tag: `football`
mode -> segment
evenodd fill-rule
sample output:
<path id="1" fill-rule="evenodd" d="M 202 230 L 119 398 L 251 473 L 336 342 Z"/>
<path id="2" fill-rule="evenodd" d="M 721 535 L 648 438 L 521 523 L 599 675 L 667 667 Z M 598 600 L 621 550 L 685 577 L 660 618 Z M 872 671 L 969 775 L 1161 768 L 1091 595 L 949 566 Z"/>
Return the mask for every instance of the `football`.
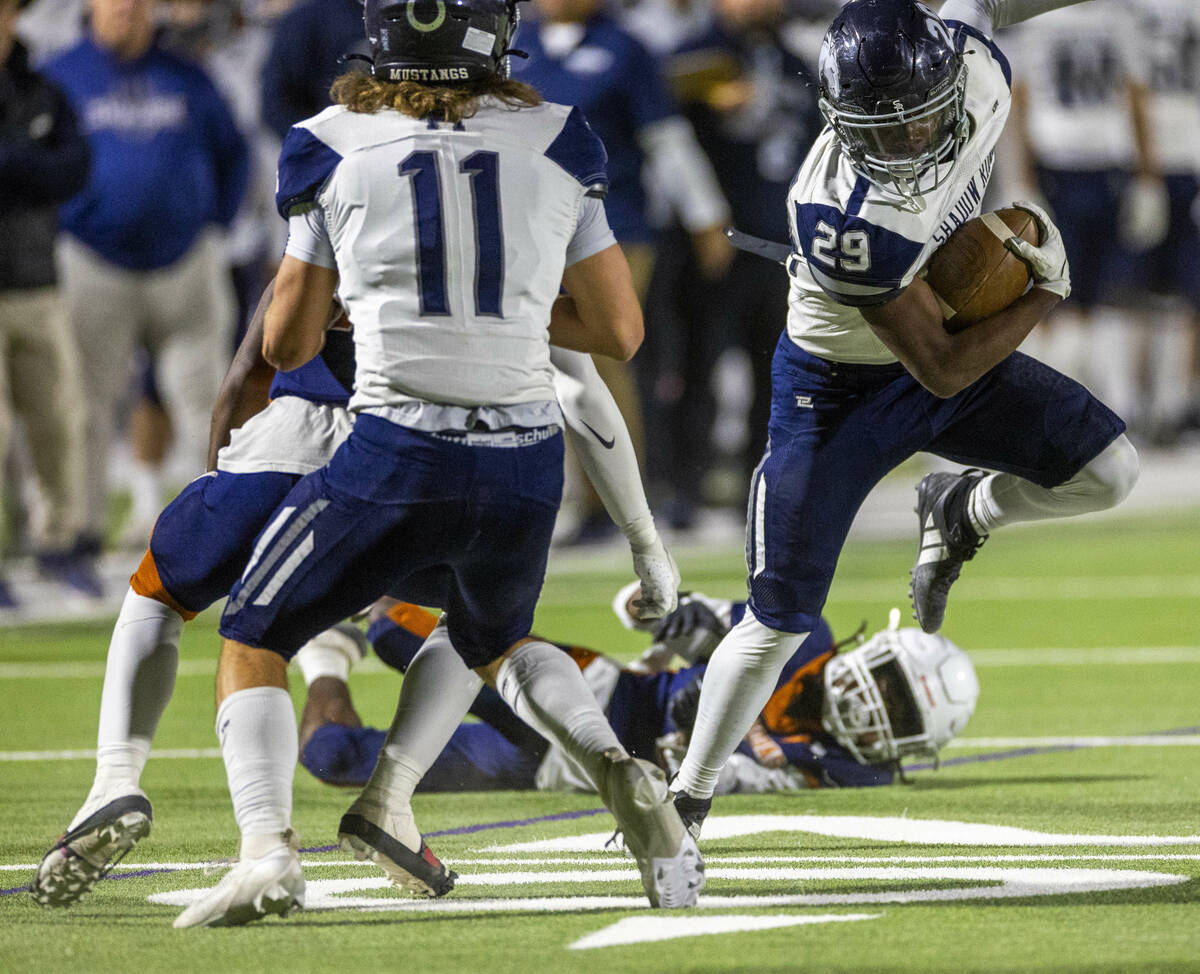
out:
<path id="1" fill-rule="evenodd" d="M 955 333 L 1004 309 L 1024 293 L 1031 281 L 1027 266 L 1004 246 L 1005 240 L 1015 235 L 1037 246 L 1040 235 L 1038 225 L 1032 214 L 1019 208 L 1005 208 L 976 217 L 958 228 L 932 256 L 926 265 L 925 280 L 934 292 L 942 308 L 946 331 Z"/>

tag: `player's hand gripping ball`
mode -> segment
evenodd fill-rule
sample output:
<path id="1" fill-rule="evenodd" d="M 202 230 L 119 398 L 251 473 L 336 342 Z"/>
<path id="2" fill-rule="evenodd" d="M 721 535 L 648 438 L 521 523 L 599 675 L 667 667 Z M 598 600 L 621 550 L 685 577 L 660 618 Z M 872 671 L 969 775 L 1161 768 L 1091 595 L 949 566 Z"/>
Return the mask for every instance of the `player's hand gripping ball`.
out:
<path id="1" fill-rule="evenodd" d="M 1014 237 L 1037 248 L 1042 241 L 1037 216 L 1025 208 L 1011 207 L 983 214 L 960 226 L 932 256 L 926 265 L 925 280 L 937 297 L 944 316 L 944 327 L 948 332 L 956 333 L 1003 310 L 1024 293 L 1031 282 L 1030 269 L 1024 258 L 1010 250 L 1007 242 Z"/>

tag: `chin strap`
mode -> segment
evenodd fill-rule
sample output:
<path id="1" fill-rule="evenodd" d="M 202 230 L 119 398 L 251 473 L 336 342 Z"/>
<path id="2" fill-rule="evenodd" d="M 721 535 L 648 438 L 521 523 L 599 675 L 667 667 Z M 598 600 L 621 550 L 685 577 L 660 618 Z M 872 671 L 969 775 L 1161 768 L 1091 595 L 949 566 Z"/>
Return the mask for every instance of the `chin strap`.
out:
<path id="1" fill-rule="evenodd" d="M 373 59 L 368 55 L 358 52 L 345 53 L 339 57 L 337 62 L 339 66 L 347 65 L 353 61 L 361 61 L 366 63 L 370 68 L 373 74 L 375 64 Z"/>

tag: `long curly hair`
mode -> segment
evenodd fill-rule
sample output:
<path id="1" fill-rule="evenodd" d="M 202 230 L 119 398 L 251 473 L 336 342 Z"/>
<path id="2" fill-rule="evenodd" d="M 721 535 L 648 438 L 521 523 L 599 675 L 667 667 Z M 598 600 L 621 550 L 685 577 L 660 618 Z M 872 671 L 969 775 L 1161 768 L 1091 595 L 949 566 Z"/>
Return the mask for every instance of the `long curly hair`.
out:
<path id="1" fill-rule="evenodd" d="M 483 98 L 492 98 L 514 109 L 539 105 L 543 100 L 536 90 L 524 83 L 497 76 L 473 81 L 458 86 L 432 86 L 411 81 L 395 82 L 384 81 L 362 71 L 351 71 L 337 78 L 331 86 L 330 92 L 333 103 L 343 105 L 353 112 L 368 114 L 384 109 L 393 109 L 413 118 L 439 118 L 448 123 L 457 123 L 476 114 Z"/>

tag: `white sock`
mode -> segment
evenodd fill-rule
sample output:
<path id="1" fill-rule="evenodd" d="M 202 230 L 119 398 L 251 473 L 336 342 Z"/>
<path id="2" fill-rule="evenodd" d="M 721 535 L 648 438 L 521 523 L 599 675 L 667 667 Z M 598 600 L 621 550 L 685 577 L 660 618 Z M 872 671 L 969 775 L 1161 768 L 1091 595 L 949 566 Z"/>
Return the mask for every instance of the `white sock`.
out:
<path id="1" fill-rule="evenodd" d="M 126 595 L 114 628 L 107 656 L 99 719 L 96 772 L 91 790 L 72 827 L 108 800 L 137 790 L 158 723 L 172 695 L 178 663 L 178 645 L 184 620 L 177 613 L 159 601 L 141 596 L 131 590 Z"/>
<path id="2" fill-rule="evenodd" d="M 968 514 L 975 530 L 986 535 L 996 528 L 1011 523 L 1077 515 L 1107 509 L 1121 502 L 1133 488 L 1138 474 L 1138 456 L 1132 444 L 1123 433 L 1069 480 L 1053 488 L 1045 488 L 1012 474 L 995 474 L 984 478 L 973 489 L 967 504 Z"/>
<path id="3" fill-rule="evenodd" d="M 293 776 L 298 754 L 298 737 L 295 716 L 288 691 L 277 687 L 256 687 L 232 692 L 220 705 L 215 722 L 220 743 L 236 820 L 246 848 L 248 837 L 285 833 L 290 827 Z"/>
<path id="4" fill-rule="evenodd" d="M 439 624 L 434 629 L 414 658 L 406 671 L 395 716 L 371 777 L 363 792 L 364 799 L 380 801 L 393 813 L 409 807 L 414 790 L 446 745 L 482 687 L 482 681 L 462 660 L 452 646 L 445 625 Z M 401 827 L 403 833 L 393 836 L 413 851 L 420 848 L 420 834 L 411 818 L 406 822 L 392 818 L 393 827 Z"/>
<path id="5" fill-rule="evenodd" d="M 606 749 L 624 750 L 595 699 L 575 662 L 561 650 L 545 642 L 535 641 L 523 645 L 511 653 L 498 668 L 496 689 L 518 716 L 547 739 L 560 745 L 568 756 L 596 783 L 601 758 Z"/>
<path id="6" fill-rule="evenodd" d="M 713 653 L 705 673 L 697 717 L 686 754 L 672 788 L 695 798 L 712 797 L 722 769 L 770 698 L 784 665 L 801 645 L 807 633 L 793 634 L 770 629 L 757 620 L 751 612 L 747 612 L 742 621 L 727 634 Z"/>

